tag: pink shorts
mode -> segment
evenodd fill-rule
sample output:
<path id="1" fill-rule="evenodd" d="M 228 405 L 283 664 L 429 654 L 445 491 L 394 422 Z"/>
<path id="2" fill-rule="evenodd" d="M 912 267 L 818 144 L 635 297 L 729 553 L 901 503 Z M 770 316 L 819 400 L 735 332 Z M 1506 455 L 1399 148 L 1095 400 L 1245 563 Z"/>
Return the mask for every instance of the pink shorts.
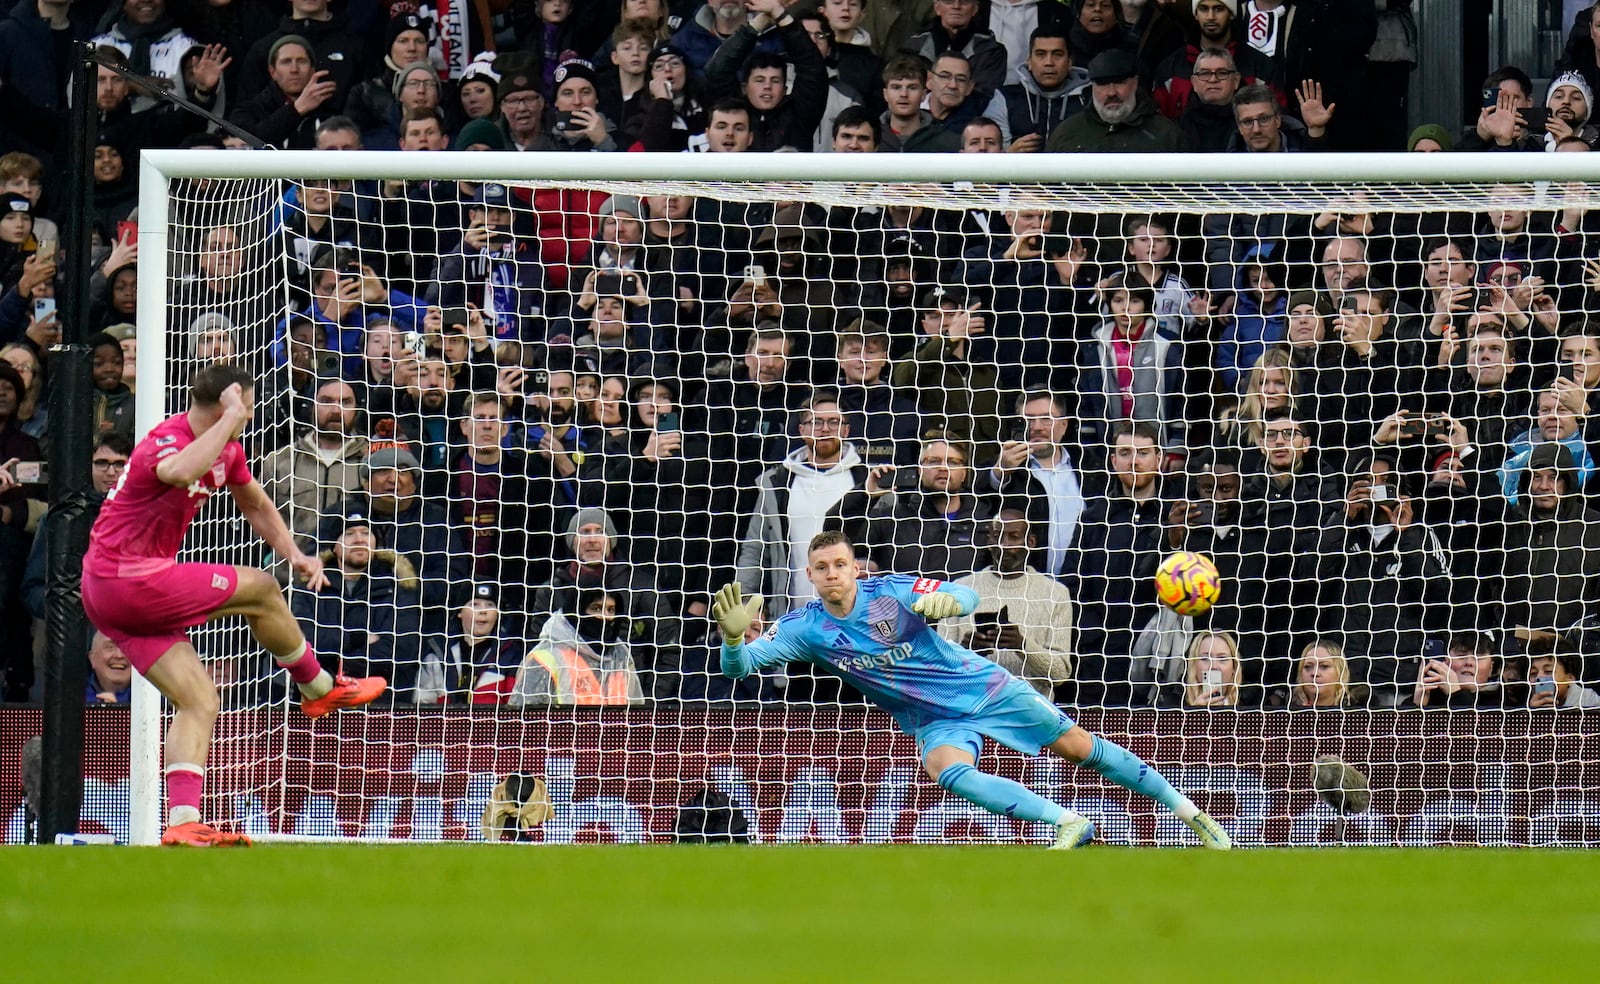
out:
<path id="1" fill-rule="evenodd" d="M 82 577 L 82 593 L 85 611 L 91 622 L 121 648 L 138 672 L 146 674 L 153 664 L 175 645 L 189 642 L 185 629 L 206 622 L 214 612 L 231 599 L 237 587 L 237 572 L 232 566 L 200 563 L 180 563 L 154 574 L 137 577 L 105 577 L 85 571 Z"/>

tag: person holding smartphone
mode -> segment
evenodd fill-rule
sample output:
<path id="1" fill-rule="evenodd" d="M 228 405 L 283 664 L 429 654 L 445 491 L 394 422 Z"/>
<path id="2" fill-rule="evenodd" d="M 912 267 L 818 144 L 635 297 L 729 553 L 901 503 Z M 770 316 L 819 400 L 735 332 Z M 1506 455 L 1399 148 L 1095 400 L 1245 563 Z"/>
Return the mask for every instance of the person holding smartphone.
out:
<path id="1" fill-rule="evenodd" d="M 1570 649 L 1562 649 L 1556 653 L 1532 656 L 1529 661 L 1529 682 L 1527 707 L 1532 708 L 1580 708 L 1591 709 L 1600 708 L 1600 693 L 1582 684 L 1583 660 L 1582 655 Z"/>
<path id="2" fill-rule="evenodd" d="M 1236 708 L 1239 704 L 1240 667 L 1238 643 L 1229 632 L 1202 631 L 1194 636 L 1186 654 L 1184 683 L 1182 693 L 1182 706 L 1193 709 Z"/>

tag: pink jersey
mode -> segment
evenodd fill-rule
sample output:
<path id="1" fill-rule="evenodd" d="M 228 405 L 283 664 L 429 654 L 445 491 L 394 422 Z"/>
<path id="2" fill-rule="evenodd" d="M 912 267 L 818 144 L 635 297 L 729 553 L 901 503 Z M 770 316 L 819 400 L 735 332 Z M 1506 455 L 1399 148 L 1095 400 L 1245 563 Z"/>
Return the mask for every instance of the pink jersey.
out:
<path id="1" fill-rule="evenodd" d="M 248 484 L 253 480 L 240 442 L 230 441 L 207 473 L 184 489 L 164 483 L 157 475 L 157 463 L 178 453 L 196 439 L 185 414 L 177 414 L 158 425 L 138 444 L 116 486 L 110 491 L 94 525 L 83 569 L 102 577 L 142 576 L 172 567 L 190 523 L 213 493 L 222 487 Z"/>

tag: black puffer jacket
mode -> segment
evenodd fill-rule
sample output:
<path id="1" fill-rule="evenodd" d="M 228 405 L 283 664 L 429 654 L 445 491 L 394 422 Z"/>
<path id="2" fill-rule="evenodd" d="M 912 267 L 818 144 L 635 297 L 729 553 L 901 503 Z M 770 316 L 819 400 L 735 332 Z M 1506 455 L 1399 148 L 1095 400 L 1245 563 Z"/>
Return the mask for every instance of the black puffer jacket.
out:
<path id="1" fill-rule="evenodd" d="M 1570 451 L 1565 446 L 1551 442 L 1535 448 L 1520 482 L 1519 503 L 1507 528 L 1505 574 L 1505 623 L 1507 627 L 1525 626 L 1536 629 L 1561 628 L 1575 623 L 1600 600 L 1600 513 L 1586 508 L 1577 485 L 1577 470 Z M 1535 509 L 1527 489 L 1533 472 L 1555 468 L 1564 493 L 1554 513 Z"/>

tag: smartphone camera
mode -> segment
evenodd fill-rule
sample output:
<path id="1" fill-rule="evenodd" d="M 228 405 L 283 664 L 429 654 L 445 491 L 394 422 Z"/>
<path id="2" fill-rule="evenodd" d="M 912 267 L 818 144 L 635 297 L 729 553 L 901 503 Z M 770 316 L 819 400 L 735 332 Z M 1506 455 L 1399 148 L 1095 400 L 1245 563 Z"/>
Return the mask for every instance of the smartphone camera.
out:
<path id="1" fill-rule="evenodd" d="M 326 377 L 334 377 L 338 375 L 341 367 L 341 357 L 338 353 L 326 351 L 316 353 L 316 370 L 319 376 Z"/>
<path id="2" fill-rule="evenodd" d="M 552 128 L 554 133 L 566 133 L 569 129 L 573 129 L 573 112 L 562 112 L 557 115 Z"/>
<path id="3" fill-rule="evenodd" d="M 618 272 L 608 272 L 597 275 L 595 283 L 595 292 L 598 297 L 624 297 L 623 284 L 623 275 Z"/>

